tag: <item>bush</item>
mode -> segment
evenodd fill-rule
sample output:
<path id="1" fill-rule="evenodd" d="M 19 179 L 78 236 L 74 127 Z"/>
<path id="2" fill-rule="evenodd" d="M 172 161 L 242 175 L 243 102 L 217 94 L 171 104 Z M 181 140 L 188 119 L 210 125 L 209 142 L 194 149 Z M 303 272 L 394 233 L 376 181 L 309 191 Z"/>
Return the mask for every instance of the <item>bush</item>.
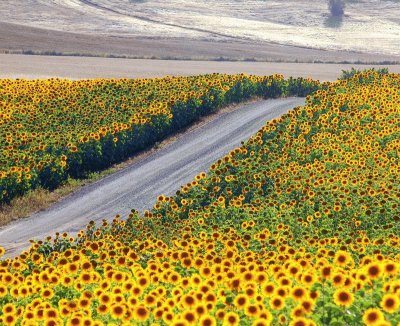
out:
<path id="1" fill-rule="evenodd" d="M 351 70 L 342 70 L 342 73 L 340 77 L 338 78 L 341 80 L 347 80 L 352 79 L 356 74 L 361 75 L 362 73 L 367 71 L 367 70 L 363 70 L 356 69 L 353 67 L 352 66 Z M 389 72 L 388 68 L 381 68 L 377 69 L 373 68 L 371 69 L 367 69 L 371 72 L 375 72 L 379 74 L 380 76 L 388 74 Z"/>
<path id="2" fill-rule="evenodd" d="M 343 0 L 329 0 L 329 9 L 332 16 L 336 17 L 340 17 L 344 15 L 344 11 L 345 5 Z"/>

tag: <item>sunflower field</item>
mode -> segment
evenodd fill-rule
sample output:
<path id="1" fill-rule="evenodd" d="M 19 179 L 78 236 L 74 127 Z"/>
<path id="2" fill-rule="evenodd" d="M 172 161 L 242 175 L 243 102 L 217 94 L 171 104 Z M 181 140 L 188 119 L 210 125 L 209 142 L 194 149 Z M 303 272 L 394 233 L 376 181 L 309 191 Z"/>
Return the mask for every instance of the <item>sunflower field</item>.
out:
<path id="1" fill-rule="evenodd" d="M 91 223 L 74 238 L 64 234 L 33 244 L 31 248 L 17 257 L 0 261 L 0 324 L 9 325 L 221 325 L 284 325 L 297 326 L 320 325 L 400 325 L 400 166 L 398 150 L 400 143 L 400 75 L 383 75 L 370 71 L 358 74 L 349 79 L 321 85 L 317 91 L 307 97 L 306 106 L 296 108 L 279 118 L 269 122 L 248 141 L 213 164 L 208 172 L 201 173 L 171 197 L 160 195 L 153 209 L 141 216 L 134 209 L 126 220 L 118 216 L 111 222 L 97 226 Z"/>
<path id="2" fill-rule="evenodd" d="M 198 119 L 200 116 L 208 114 L 224 105 L 245 100 L 253 96 L 274 97 L 289 95 L 304 96 L 318 88 L 318 82 L 301 78 L 284 80 L 282 75 L 263 77 L 242 75 L 229 75 L 212 74 L 203 76 L 185 77 L 170 77 L 150 79 L 86 80 L 74 81 L 54 79 L 42 80 L 0 80 L 0 204 L 8 202 L 13 198 L 39 186 L 53 190 L 69 177 L 80 178 L 89 172 L 101 170 L 124 159 Z"/>

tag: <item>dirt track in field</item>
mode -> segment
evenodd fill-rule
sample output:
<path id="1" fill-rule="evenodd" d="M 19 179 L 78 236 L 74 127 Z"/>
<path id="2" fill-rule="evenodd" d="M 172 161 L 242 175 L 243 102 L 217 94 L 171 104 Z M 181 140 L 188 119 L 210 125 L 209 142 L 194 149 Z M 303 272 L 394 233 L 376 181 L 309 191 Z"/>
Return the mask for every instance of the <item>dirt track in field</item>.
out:
<path id="1" fill-rule="evenodd" d="M 76 79 L 99 78 L 132 78 L 159 77 L 167 75 L 193 75 L 218 72 L 223 73 L 244 73 L 260 75 L 269 75 L 277 73 L 281 73 L 288 77 L 293 76 L 311 77 L 315 79 L 326 80 L 335 80 L 340 74 L 342 69 L 349 69 L 353 66 L 362 69 L 373 66 L 366 65 L 326 64 L 298 63 L 274 63 L 252 62 L 231 62 L 179 60 L 157 60 L 84 57 L 50 56 L 43 56 L 0 54 L 0 78 L 50 78 L 55 77 Z M 400 65 L 389 66 L 391 72 L 400 72 Z"/>
<path id="2" fill-rule="evenodd" d="M 277 117 L 291 109 L 304 103 L 304 98 L 289 98 L 288 99 L 266 100 L 241 106 L 232 112 L 223 113 L 210 122 L 184 134 L 175 141 L 147 157 L 116 173 L 83 188 L 56 204 L 46 211 L 40 212 L 28 218 L 19 220 L 0 228 L 0 246 L 7 248 L 7 256 L 13 256 L 27 248 L 29 239 L 41 239 L 58 231 L 74 234 L 84 227 L 91 220 L 98 222 L 105 218 L 110 220 L 118 213 L 125 218 L 132 208 L 142 211 L 151 208 L 154 204 L 157 196 L 161 194 L 172 195 L 183 185 L 192 180 L 195 175 L 203 171 L 207 171 L 211 164 L 234 148 L 240 146 L 240 142 L 246 140 L 264 125 L 266 121 Z"/>

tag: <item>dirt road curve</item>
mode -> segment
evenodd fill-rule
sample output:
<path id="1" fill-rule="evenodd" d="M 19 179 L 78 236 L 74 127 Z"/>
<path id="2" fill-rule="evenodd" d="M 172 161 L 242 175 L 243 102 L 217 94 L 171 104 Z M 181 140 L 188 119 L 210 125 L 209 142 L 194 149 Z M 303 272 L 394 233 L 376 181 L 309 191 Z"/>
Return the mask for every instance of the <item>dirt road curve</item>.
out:
<path id="1" fill-rule="evenodd" d="M 326 64 L 300 63 L 274 63 L 252 62 L 229 62 L 207 61 L 160 60 L 130 59 L 86 57 L 41 56 L 0 54 L 0 78 L 50 78 L 54 77 L 76 79 L 99 78 L 134 78 L 157 77 L 168 75 L 192 75 L 219 72 L 220 73 L 245 73 L 259 75 L 269 75 L 277 73 L 281 73 L 288 77 L 293 76 L 311 77 L 315 79 L 326 80 L 335 80 L 340 74 L 342 69 L 349 69 L 353 66 L 361 69 L 365 69 L 373 66 L 365 65 Z M 390 72 L 400 72 L 400 65 L 389 65 Z"/>
<path id="2" fill-rule="evenodd" d="M 100 221 L 104 218 L 110 220 L 118 213 L 125 218 L 132 208 L 142 211 L 153 206 L 157 196 L 161 194 L 172 195 L 183 185 L 190 181 L 197 173 L 207 170 L 212 163 L 248 138 L 264 125 L 265 121 L 279 116 L 291 109 L 304 103 L 304 98 L 290 98 L 288 99 L 268 100 L 245 105 L 232 112 L 224 113 L 208 123 L 188 133 L 184 134 L 177 140 L 146 158 L 119 172 L 83 188 L 71 196 L 56 204 L 48 210 L 34 215 L 29 218 L 16 221 L 0 229 L 0 246 L 7 248 L 7 256 L 13 256 L 27 248 L 29 239 L 41 239 L 58 231 L 74 234 L 82 228 L 91 220 Z"/>

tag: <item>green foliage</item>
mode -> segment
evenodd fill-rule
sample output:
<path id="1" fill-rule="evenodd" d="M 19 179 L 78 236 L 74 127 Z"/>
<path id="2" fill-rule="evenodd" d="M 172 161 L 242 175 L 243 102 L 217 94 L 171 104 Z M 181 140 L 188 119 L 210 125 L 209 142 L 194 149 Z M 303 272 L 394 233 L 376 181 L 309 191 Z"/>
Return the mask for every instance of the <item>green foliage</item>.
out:
<path id="1" fill-rule="evenodd" d="M 376 69 L 374 68 L 363 70 L 356 69 L 353 67 L 352 66 L 351 70 L 342 70 L 342 73 L 340 77 L 339 76 L 339 80 L 348 80 L 353 78 L 354 76 L 359 75 L 361 76 L 363 72 L 370 71 L 377 72 L 380 76 L 385 75 L 389 73 L 389 72 L 388 68 L 380 68 Z"/>

